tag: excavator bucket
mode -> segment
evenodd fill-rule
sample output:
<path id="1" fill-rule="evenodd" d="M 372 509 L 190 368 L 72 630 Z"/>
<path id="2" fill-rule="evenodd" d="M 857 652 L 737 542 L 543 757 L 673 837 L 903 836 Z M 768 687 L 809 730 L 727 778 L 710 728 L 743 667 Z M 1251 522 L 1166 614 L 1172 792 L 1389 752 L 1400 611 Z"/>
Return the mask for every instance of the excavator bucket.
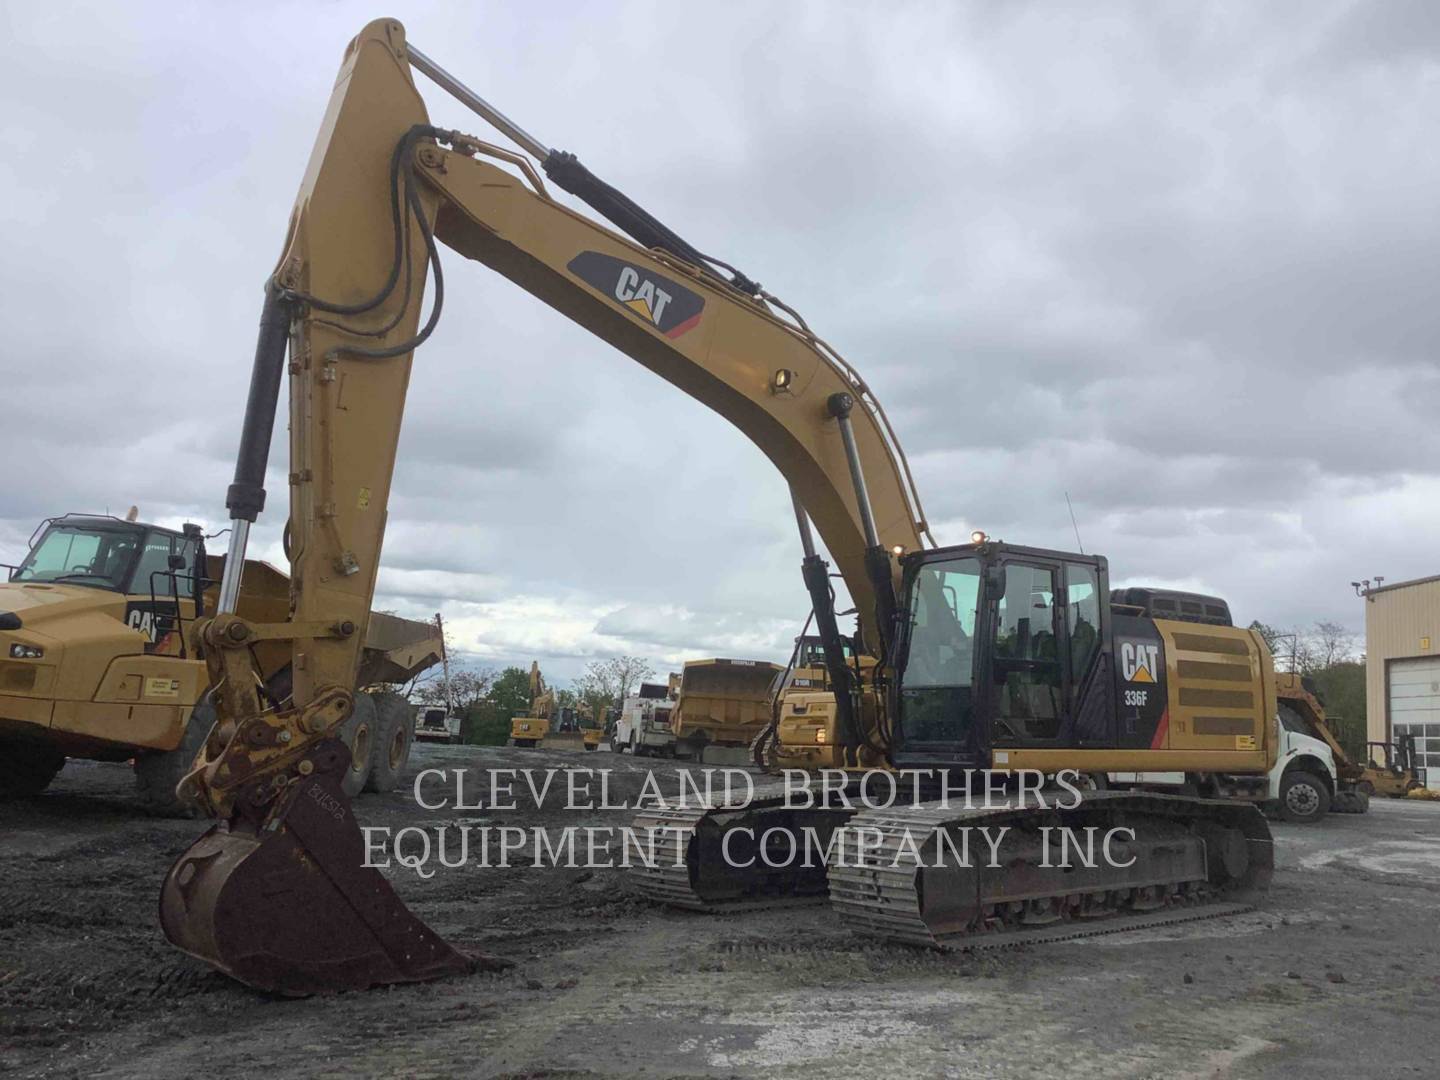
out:
<path id="1" fill-rule="evenodd" d="M 431 979 L 511 966 L 507 961 L 466 954 L 449 945 L 408 910 L 378 869 L 364 865 L 364 841 L 349 800 L 340 787 L 347 751 L 339 739 L 321 743 L 312 756 L 317 769 L 288 788 L 279 807 L 257 819 L 240 812 L 207 830 L 173 865 L 161 890 L 160 915 L 163 932 L 174 945 L 253 988 L 295 997 Z"/>

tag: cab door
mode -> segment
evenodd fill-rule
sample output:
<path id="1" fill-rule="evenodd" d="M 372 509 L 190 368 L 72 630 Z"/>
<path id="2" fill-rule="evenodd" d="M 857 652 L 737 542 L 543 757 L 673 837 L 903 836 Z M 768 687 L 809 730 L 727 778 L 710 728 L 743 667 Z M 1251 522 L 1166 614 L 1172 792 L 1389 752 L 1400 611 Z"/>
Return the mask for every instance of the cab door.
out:
<path id="1" fill-rule="evenodd" d="M 148 636 L 145 652 L 158 655 L 185 655 L 184 629 L 196 616 L 195 596 L 200 587 L 200 569 L 197 565 L 198 545 L 194 540 L 159 530 L 151 530 L 146 533 L 127 592 L 126 624 Z"/>
<path id="2" fill-rule="evenodd" d="M 1023 745 L 1057 741 L 1068 728 L 1069 708 L 1065 630 L 1058 590 L 1063 581 L 1061 563 L 1027 558 L 1003 563 L 1004 591 L 989 610 L 991 654 L 988 694 L 992 746 Z"/>
<path id="3" fill-rule="evenodd" d="M 1096 561 L 1039 558 L 1029 554 L 1003 563 L 1004 593 L 988 610 L 992 656 L 988 697 L 992 746 L 1114 745 L 1113 714 L 1108 666 L 1107 574 Z"/>

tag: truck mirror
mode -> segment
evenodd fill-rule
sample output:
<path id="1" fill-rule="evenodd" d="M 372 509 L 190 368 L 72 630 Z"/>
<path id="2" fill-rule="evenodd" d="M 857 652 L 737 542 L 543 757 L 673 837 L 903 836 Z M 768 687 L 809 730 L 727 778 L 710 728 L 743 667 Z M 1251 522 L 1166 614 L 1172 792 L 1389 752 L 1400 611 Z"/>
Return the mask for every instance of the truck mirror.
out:
<path id="1" fill-rule="evenodd" d="M 1004 597 L 1006 588 L 1006 577 L 1004 565 L 999 564 L 990 564 L 985 567 L 984 574 L 984 581 L 987 600 L 994 601 Z"/>
<path id="2" fill-rule="evenodd" d="M 186 560 L 183 554 L 172 554 L 168 556 L 168 565 L 170 570 L 180 570 L 186 568 Z"/>

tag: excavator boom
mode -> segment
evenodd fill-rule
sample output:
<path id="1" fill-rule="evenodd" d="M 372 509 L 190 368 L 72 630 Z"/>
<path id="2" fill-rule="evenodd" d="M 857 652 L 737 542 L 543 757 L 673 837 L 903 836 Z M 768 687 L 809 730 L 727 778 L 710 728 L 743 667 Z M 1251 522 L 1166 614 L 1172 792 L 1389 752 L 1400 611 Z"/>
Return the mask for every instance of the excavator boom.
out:
<path id="1" fill-rule="evenodd" d="M 829 582 L 807 532 L 812 520 L 858 606 L 863 631 L 878 643 L 892 612 L 898 553 L 920 547 L 924 520 L 882 410 L 856 373 L 754 281 L 703 255 L 565 153 L 546 148 L 410 46 L 398 21 L 373 21 L 348 46 L 266 295 L 235 475 L 226 500 L 234 525 L 217 614 L 199 627 L 219 718 L 181 791 L 221 820 L 171 868 L 162 895 L 162 925 L 171 941 L 253 986 L 298 993 L 428 978 L 473 965 L 410 915 L 377 871 L 359 868 L 359 832 L 337 780 L 346 756 L 334 733 L 354 709 L 356 673 L 382 550 L 389 494 L 414 349 L 433 332 L 446 299 L 438 242 L 492 268 L 729 420 L 757 445 L 789 481 L 807 546 L 807 583 L 823 599 Z M 289 378 L 289 518 L 286 541 L 292 579 L 288 621 L 260 625 L 234 614 L 249 529 L 266 504 L 265 471 L 281 383 Z M 432 127 L 413 80 L 413 64 L 537 157 L 547 175 L 629 233 L 629 237 L 557 202 L 529 159 L 464 133 Z M 257 642 L 288 643 L 292 670 L 283 691 L 257 679 L 251 656 Z M 427 277 L 433 306 L 421 313 Z"/>

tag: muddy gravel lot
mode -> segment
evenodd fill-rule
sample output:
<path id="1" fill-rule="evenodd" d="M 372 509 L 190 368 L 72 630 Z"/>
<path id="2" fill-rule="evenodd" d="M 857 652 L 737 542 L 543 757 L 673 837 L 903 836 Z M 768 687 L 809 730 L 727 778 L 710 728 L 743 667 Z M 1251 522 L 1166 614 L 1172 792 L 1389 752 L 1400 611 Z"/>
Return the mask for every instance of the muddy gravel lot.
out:
<path id="1" fill-rule="evenodd" d="M 1367 816 L 1337 816 L 1310 828 L 1277 824 L 1277 872 L 1267 907 L 1261 913 L 977 955 L 947 955 L 858 941 L 822 906 L 713 917 L 656 909 L 630 895 L 620 869 L 444 869 L 427 881 L 400 867 L 387 872 L 411 908 L 452 942 L 515 960 L 510 971 L 378 991 L 292 1001 L 255 994 L 170 948 L 156 925 L 157 894 L 166 869 L 204 823 L 144 817 L 132 799 L 127 768 L 72 761 L 44 797 L 0 806 L 0 1071 L 22 1076 L 188 1077 L 201 1072 L 274 1076 L 946 1076 L 1303 1077 L 1434 1076 L 1440 1068 L 1432 1033 L 1440 1021 L 1440 805 L 1376 800 Z M 477 769 L 556 766 L 610 768 L 612 801 L 637 794 L 648 766 L 674 784 L 674 766 L 618 755 L 459 747 L 416 747 L 411 766 Z M 426 811 L 406 791 L 357 799 L 356 812 L 365 824 L 434 826 L 466 817 L 453 809 Z M 626 812 L 537 809 L 523 798 L 502 824 L 624 824 Z"/>

